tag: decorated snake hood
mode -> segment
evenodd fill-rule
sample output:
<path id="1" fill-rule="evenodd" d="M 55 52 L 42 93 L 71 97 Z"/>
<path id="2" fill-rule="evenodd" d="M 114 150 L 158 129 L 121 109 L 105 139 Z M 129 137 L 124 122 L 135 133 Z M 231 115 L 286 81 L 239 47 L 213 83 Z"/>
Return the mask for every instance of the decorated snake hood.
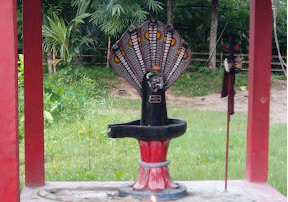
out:
<path id="1" fill-rule="evenodd" d="M 110 56 L 110 64 L 120 76 L 127 80 L 138 92 L 142 99 L 142 108 L 141 125 L 152 126 L 160 126 L 170 124 L 167 115 L 165 92 L 185 71 L 189 66 L 191 59 L 191 52 L 188 45 L 172 27 L 154 19 L 152 19 L 145 22 L 139 27 L 132 25 L 113 46 Z"/>

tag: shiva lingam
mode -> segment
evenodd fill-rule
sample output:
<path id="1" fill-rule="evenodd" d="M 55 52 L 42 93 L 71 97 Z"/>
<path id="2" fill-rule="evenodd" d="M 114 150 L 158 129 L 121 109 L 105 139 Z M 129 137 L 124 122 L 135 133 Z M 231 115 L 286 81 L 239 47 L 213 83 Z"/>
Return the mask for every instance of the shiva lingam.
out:
<path id="1" fill-rule="evenodd" d="M 187 125 L 186 121 L 179 119 L 168 118 L 166 105 L 165 92 L 184 72 L 189 65 L 191 58 L 191 52 L 188 48 L 188 45 L 170 25 L 166 25 L 154 19 L 142 23 L 141 27 L 131 26 L 113 46 L 110 56 L 110 65 L 117 71 L 119 75 L 125 78 L 139 93 L 142 99 L 142 113 L 141 120 L 136 120 L 131 122 L 120 124 L 113 124 L 108 126 L 108 136 L 112 138 L 120 138 L 129 137 L 136 138 L 139 142 L 141 157 L 139 161 L 140 168 L 137 181 L 131 185 L 126 185 L 119 188 L 119 196 L 126 196 L 131 195 L 139 200 L 150 200 L 151 195 L 159 200 L 174 200 L 184 197 L 187 193 L 186 189 L 183 185 L 173 182 L 170 176 L 168 167 L 169 163 L 166 158 L 170 139 L 184 135 Z"/>

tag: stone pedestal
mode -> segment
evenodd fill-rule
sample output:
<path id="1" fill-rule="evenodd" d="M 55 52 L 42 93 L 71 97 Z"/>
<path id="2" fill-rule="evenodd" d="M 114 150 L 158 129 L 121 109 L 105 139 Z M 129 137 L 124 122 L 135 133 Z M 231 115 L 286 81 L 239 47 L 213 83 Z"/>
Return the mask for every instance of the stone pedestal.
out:
<path id="1" fill-rule="evenodd" d="M 142 190 L 146 189 L 152 191 L 162 191 L 167 188 L 174 189 L 178 188 L 179 186 L 171 180 L 169 172 L 168 166 L 157 167 L 151 168 L 145 168 L 140 165 L 138 179 L 133 186 L 133 189 Z M 149 163 L 155 163 L 164 162 L 167 160 L 166 158 L 169 144 L 169 140 L 161 141 L 147 141 L 139 140 L 139 143 L 141 155 L 141 161 Z"/>

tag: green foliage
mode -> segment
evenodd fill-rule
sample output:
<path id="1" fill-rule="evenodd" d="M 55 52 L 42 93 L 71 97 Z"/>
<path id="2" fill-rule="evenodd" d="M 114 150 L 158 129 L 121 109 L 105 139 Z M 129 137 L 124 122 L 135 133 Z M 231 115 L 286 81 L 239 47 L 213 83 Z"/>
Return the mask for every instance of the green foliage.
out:
<path id="1" fill-rule="evenodd" d="M 225 27 L 226 25 L 226 28 L 223 34 L 223 37 L 226 43 L 228 43 L 228 39 L 230 34 L 235 37 L 234 42 L 236 44 L 238 43 L 240 36 L 243 36 L 243 41 L 240 47 L 241 49 L 238 51 L 244 53 L 248 53 L 248 49 L 249 43 L 248 44 L 249 28 L 249 19 L 250 1 L 244 0 L 223 0 L 219 5 L 219 9 L 218 36 L 219 36 L 221 32 Z M 218 49 L 219 50 L 223 50 L 219 42 Z"/>
<path id="2" fill-rule="evenodd" d="M 209 44 L 211 12 L 211 1 L 207 0 L 179 0 L 181 1 L 176 1 L 176 5 L 174 19 L 174 25 L 175 29 L 179 31 L 182 37 L 189 43 L 192 50 L 196 52 L 207 52 L 209 49 Z M 234 32 L 236 35 L 245 34 L 244 36 L 248 36 L 249 32 L 249 5 L 250 1 L 246 0 L 225 0 L 219 1 L 218 16 L 218 29 L 217 36 L 219 37 L 222 31 L 224 30 L 224 39 L 227 38 L 228 33 Z M 245 37 L 244 40 L 241 51 L 247 54 L 248 42 Z M 222 50 L 222 49 L 219 43 L 217 49 Z M 223 29 L 226 25 L 226 30 Z"/>
<path id="3" fill-rule="evenodd" d="M 17 9 L 17 31 L 18 45 L 18 49 L 22 49 L 23 47 L 23 41 L 22 43 L 23 39 L 22 41 L 23 37 L 23 26 L 22 17 L 22 13 L 20 9 Z"/>
<path id="4" fill-rule="evenodd" d="M 187 72 L 179 78 L 171 88 L 172 92 L 176 94 L 176 95 L 195 96 L 201 96 L 206 95 L 212 93 L 219 93 L 221 90 L 222 84 L 223 70 L 217 69 L 212 72 L 208 72 L 210 71 L 206 68 L 201 68 L 197 69 L 192 69 L 192 72 Z M 236 81 L 235 86 L 237 90 L 240 87 L 246 86 L 247 88 L 248 82 L 248 77 L 247 72 L 239 72 L 236 76 Z"/>
<path id="5" fill-rule="evenodd" d="M 18 57 L 19 61 L 18 59 L 18 113 L 19 135 L 19 139 L 22 140 L 24 135 L 24 58 L 23 54 L 19 54 Z"/>
<path id="6" fill-rule="evenodd" d="M 44 89 L 46 97 L 44 100 L 47 99 L 47 103 L 45 107 L 47 106 L 47 112 L 50 112 L 51 115 L 57 119 L 65 120 L 69 120 L 72 118 L 70 114 L 74 114 L 74 116 L 83 116 L 83 114 L 78 112 L 86 108 L 86 102 L 92 99 L 96 102 L 102 103 L 101 102 L 106 99 L 107 94 L 109 86 L 109 79 L 114 77 L 115 73 L 107 68 L 101 67 L 76 67 L 72 69 L 63 69 L 54 75 L 50 75 L 44 78 Z M 65 113 L 61 112 L 65 111 Z"/>
<path id="7" fill-rule="evenodd" d="M 210 9 L 211 1 L 205 0 L 179 0 L 181 1 L 176 1 L 176 5 L 174 13 L 174 26 L 176 30 L 180 32 L 181 37 L 183 37 L 189 44 L 192 50 L 196 52 L 201 52 L 199 51 L 204 50 L 207 52 L 209 45 L 210 22 L 211 14 Z M 166 22 L 166 16 L 167 15 L 163 14 L 162 21 Z"/>
<path id="8" fill-rule="evenodd" d="M 80 33 L 75 34 L 74 38 L 81 36 L 85 38 L 93 38 L 94 43 L 97 39 L 98 46 L 107 47 L 107 35 L 112 36 L 112 41 L 117 39 L 131 24 L 140 24 L 148 18 L 149 12 L 153 11 L 157 12 L 156 17 L 163 22 L 166 22 L 166 1 L 145 0 L 115 0 L 111 1 L 101 0 L 96 0 L 92 1 L 86 0 L 70 0 L 43 0 L 43 21 L 46 26 L 48 22 L 47 16 L 54 20 L 54 13 L 67 24 L 75 18 L 75 10 L 81 7 L 86 9 L 86 12 L 92 15 L 87 19 L 84 25 L 82 22 L 80 27 L 78 26 Z M 189 43 L 192 50 L 196 52 L 207 52 L 209 45 L 210 19 L 211 17 L 211 0 L 177 0 L 174 12 L 174 26 L 180 33 L 183 38 Z M 227 23 L 227 26 L 224 35 L 224 40 L 230 32 L 234 32 L 239 35 L 244 34 L 243 44 L 241 46 L 240 52 L 244 53 L 248 53 L 249 19 L 249 12 L 250 0 L 224 0 L 219 2 L 218 19 L 218 37 Z M 277 6 L 277 32 L 282 54 L 286 56 L 287 38 L 287 0 L 279 0 Z M 20 49 L 22 48 L 22 17 L 21 8 L 22 10 L 21 0 L 17 0 L 18 41 L 19 40 L 18 44 Z M 85 51 L 91 54 L 97 54 L 96 60 L 97 64 L 103 56 L 103 52 L 89 49 L 89 46 L 83 44 L 79 51 Z M 273 44 L 273 54 L 277 53 L 275 44 Z M 218 43 L 218 51 L 222 49 Z M 73 53 L 74 48 L 71 49 Z"/>
<path id="9" fill-rule="evenodd" d="M 163 10 L 162 3 L 154 0 L 147 0 L 147 5 L 149 9 L 150 10 L 157 13 L 157 12 L 161 12 L 159 11 Z"/>
<path id="10" fill-rule="evenodd" d="M 57 107 L 58 109 L 62 100 L 63 99 L 61 99 L 64 92 L 59 89 L 55 88 L 55 86 L 51 83 L 44 82 L 43 84 L 44 90 L 43 98 L 44 106 L 44 120 L 48 122 L 49 123 L 53 123 L 54 119 L 52 113 L 55 111 L 57 111 Z"/>
<path id="11" fill-rule="evenodd" d="M 55 111 L 59 110 L 60 106 L 60 104 L 62 101 L 62 96 L 65 92 L 60 88 L 56 88 L 53 84 L 48 82 L 44 82 L 43 85 L 43 90 L 44 116 L 44 121 L 48 124 L 53 122 L 54 121 L 53 114 Z M 25 121 L 24 112 L 24 58 L 23 54 L 19 54 L 18 69 L 18 99 L 19 127 L 19 138 L 20 142 L 23 139 L 24 135 L 24 119 Z"/>
<path id="12" fill-rule="evenodd" d="M 56 54 L 59 54 L 61 61 L 64 65 L 70 66 L 72 61 L 74 57 L 80 54 L 80 48 L 84 45 L 90 48 L 94 46 L 94 42 L 89 33 L 83 37 L 82 34 L 81 29 L 79 29 L 79 24 L 84 24 L 84 19 L 89 17 L 91 15 L 85 12 L 89 4 L 89 1 L 83 1 L 78 7 L 77 13 L 74 19 L 73 19 L 68 23 L 65 22 L 64 19 L 60 18 L 55 14 L 53 14 L 53 18 L 47 17 L 47 24 L 43 26 L 42 31 L 43 29 L 43 38 L 44 36 L 43 45 L 43 49 L 45 53 L 50 55 L 54 46 L 56 50 Z"/>
<path id="13" fill-rule="evenodd" d="M 288 55 L 287 54 L 287 1 L 285 0 L 279 0 L 277 6 L 277 33 L 282 56 Z M 273 46 L 272 51 L 274 55 L 278 55 L 276 47 L 275 40 L 274 40 L 273 41 Z M 273 34 L 273 40 L 274 38 L 274 36 Z"/>
<path id="14" fill-rule="evenodd" d="M 287 134 L 287 129 L 287 125 L 283 124 L 275 124 L 271 126 L 270 125 L 269 142 L 269 166 L 268 179 L 268 183 L 274 187 L 276 187 L 282 194 L 287 195 L 287 181 L 283 181 L 287 179 L 287 135 L 285 137 L 284 134 Z"/>
<path id="15" fill-rule="evenodd" d="M 195 96 L 202 96 L 213 93 L 218 93 L 221 91 L 222 85 L 223 70 L 219 69 L 213 70 L 215 71 L 210 72 L 208 68 L 199 68 L 197 69 L 190 69 L 185 73 L 172 85 L 171 90 L 174 94 L 178 95 L 182 95 L 190 97 Z M 236 73 L 235 90 L 237 91 L 248 90 L 248 72 L 242 71 Z M 271 74 L 271 80 L 287 80 L 284 74 L 275 72 Z"/>
<path id="16" fill-rule="evenodd" d="M 115 37 L 120 35 L 132 24 L 139 25 L 145 21 L 149 13 L 145 9 L 145 3 L 149 10 L 156 12 L 162 11 L 162 3 L 154 0 L 143 1 L 127 0 L 112 0 L 110 1 L 104 1 L 99 4 L 92 4 L 92 7 L 96 10 L 92 14 L 90 20 L 94 26 L 99 27 L 107 36 L 111 36 Z"/>

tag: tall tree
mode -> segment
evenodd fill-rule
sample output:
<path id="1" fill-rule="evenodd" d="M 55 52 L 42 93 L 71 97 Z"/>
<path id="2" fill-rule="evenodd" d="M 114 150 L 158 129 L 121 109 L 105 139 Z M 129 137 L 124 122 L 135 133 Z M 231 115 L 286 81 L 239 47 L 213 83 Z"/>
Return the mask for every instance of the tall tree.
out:
<path id="1" fill-rule="evenodd" d="M 167 0 L 167 24 L 169 24 L 173 25 L 173 15 L 175 3 L 175 0 Z"/>
<path id="2" fill-rule="evenodd" d="M 216 68 L 216 54 L 217 36 L 218 18 L 217 19 L 218 13 L 218 7 L 219 1 L 217 0 L 212 0 L 211 15 L 210 31 L 210 35 L 209 52 L 209 60 L 210 58 L 209 65 L 209 69 L 212 70 Z"/>

